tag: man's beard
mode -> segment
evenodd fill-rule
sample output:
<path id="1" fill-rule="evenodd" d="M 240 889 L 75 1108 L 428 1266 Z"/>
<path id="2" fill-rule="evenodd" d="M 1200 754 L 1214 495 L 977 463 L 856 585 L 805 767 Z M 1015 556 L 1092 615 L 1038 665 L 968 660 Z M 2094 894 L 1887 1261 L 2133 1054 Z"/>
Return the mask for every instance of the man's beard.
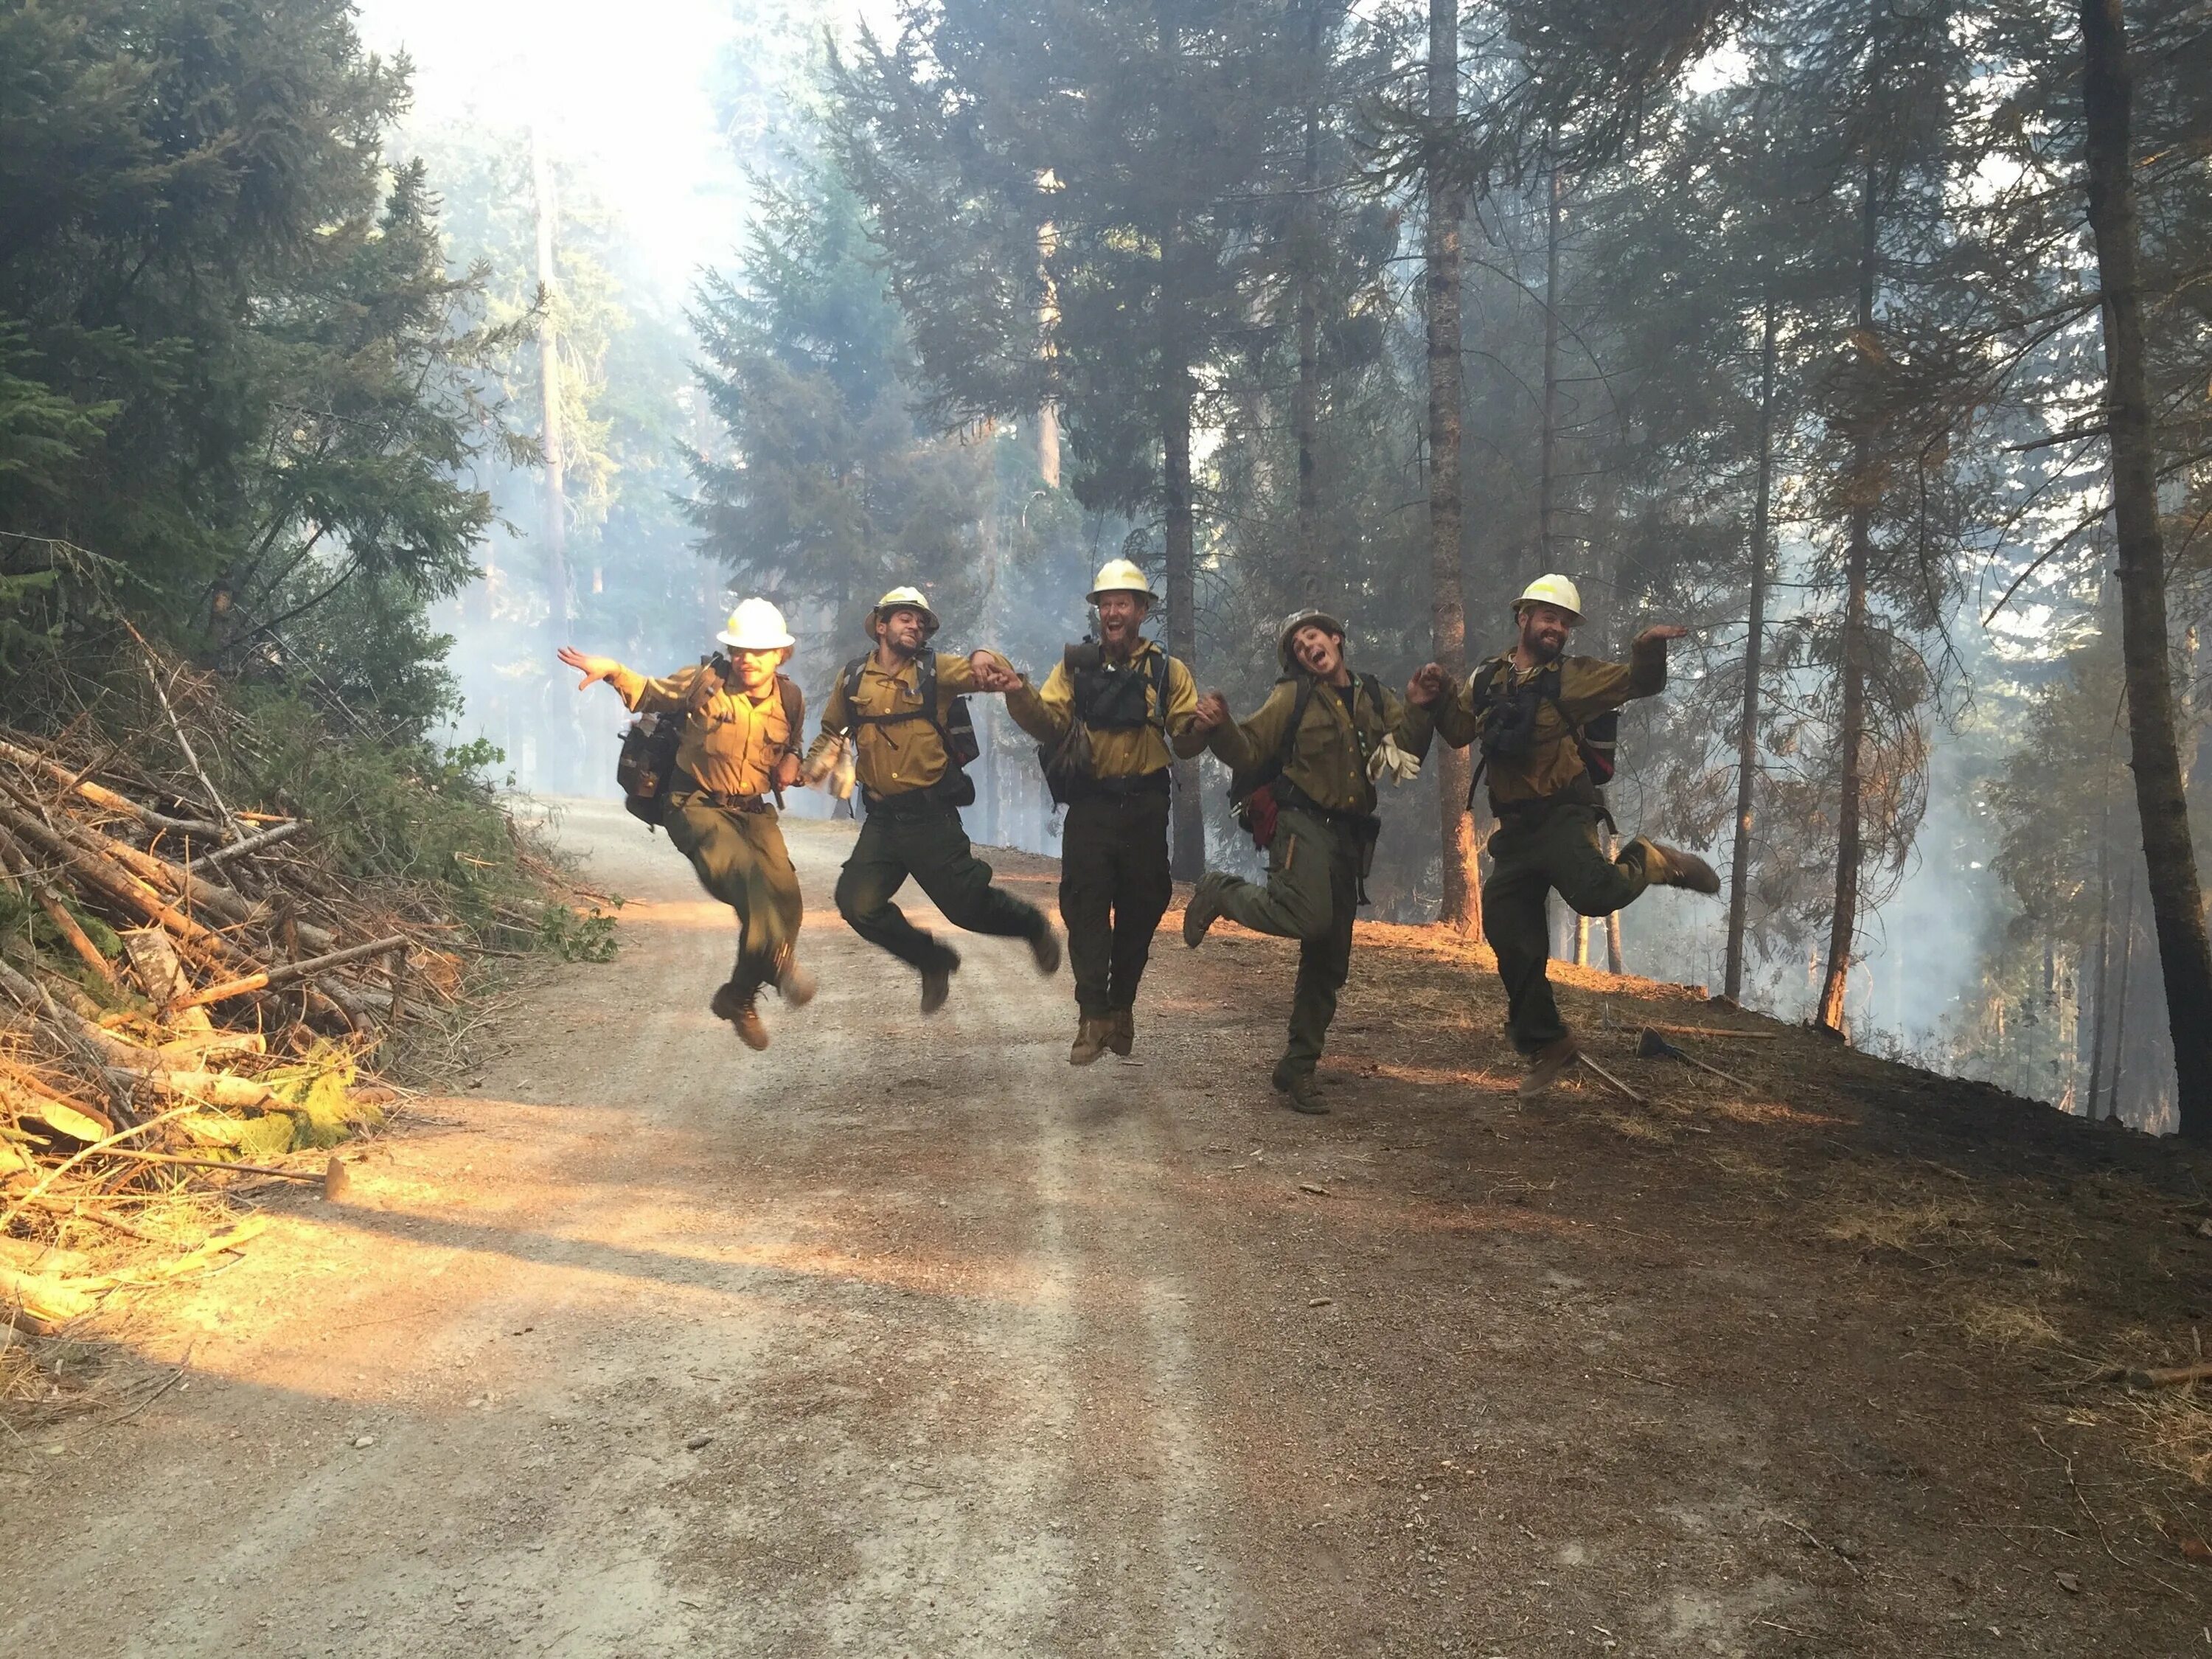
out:
<path id="1" fill-rule="evenodd" d="M 1137 625 L 1133 623 L 1117 629 L 1115 625 L 1101 623 L 1102 643 L 1111 654 L 1124 658 L 1133 654 L 1139 642 Z"/>
<path id="2" fill-rule="evenodd" d="M 1555 645 L 1541 635 L 1532 634 L 1526 641 L 1531 656 L 1540 664 L 1547 665 L 1559 659 L 1563 654 L 1565 641 L 1563 637 Z"/>

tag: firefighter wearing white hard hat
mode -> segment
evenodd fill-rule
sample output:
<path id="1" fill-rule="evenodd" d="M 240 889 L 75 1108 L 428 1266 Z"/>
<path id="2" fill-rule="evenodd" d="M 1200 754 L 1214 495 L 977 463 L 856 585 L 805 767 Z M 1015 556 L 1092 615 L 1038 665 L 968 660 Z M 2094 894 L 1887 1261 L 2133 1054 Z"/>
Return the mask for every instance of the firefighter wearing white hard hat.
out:
<path id="1" fill-rule="evenodd" d="M 1270 854 L 1265 884 L 1210 870 L 1200 878 L 1185 912 L 1182 933 L 1188 945 L 1200 945 L 1215 921 L 1225 916 L 1255 931 L 1301 941 L 1285 1049 L 1270 1079 L 1294 1110 L 1326 1113 L 1314 1073 L 1350 966 L 1354 920 L 1380 826 L 1376 781 L 1425 750 L 1430 736 L 1429 709 L 1348 665 L 1344 619 L 1322 609 L 1303 609 L 1285 617 L 1274 632 L 1282 674 L 1267 699 L 1248 720 L 1236 721 L 1218 692 L 1201 699 L 1200 721 L 1216 755 L 1232 770 L 1231 795 L 1253 839 Z"/>
<path id="2" fill-rule="evenodd" d="M 781 672 L 795 644 L 779 608 L 763 598 L 739 602 L 714 639 L 729 651 L 660 678 L 649 678 L 613 659 L 562 647 L 559 659 L 584 673 L 579 690 L 605 679 L 642 719 L 625 738 L 620 775 L 631 811 L 666 830 L 672 842 L 688 858 L 703 889 L 732 908 L 739 926 L 738 948 L 731 976 L 712 996 L 710 1007 L 750 1048 L 765 1048 L 769 1038 L 756 1005 L 760 991 L 773 984 L 787 1006 L 801 1006 L 815 994 L 815 976 L 795 958 L 804 902 L 777 817 L 781 791 L 798 783 L 805 701 L 795 683 Z"/>
<path id="3" fill-rule="evenodd" d="M 1483 889 L 1483 921 L 1506 990 L 1511 1037 L 1530 1064 L 1520 1086 L 1524 1097 L 1540 1094 L 1579 1057 L 1575 1038 L 1560 1018 L 1546 970 L 1550 943 L 1546 902 L 1553 890 L 1583 916 L 1605 916 L 1626 906 L 1651 885 L 1674 885 L 1707 894 L 1718 892 L 1718 878 L 1704 859 L 1639 836 L 1613 852 L 1613 826 L 1601 790 L 1612 775 L 1620 708 L 1633 699 L 1656 695 L 1667 683 L 1667 645 L 1688 631 L 1673 624 L 1647 628 L 1632 641 L 1626 664 L 1566 653 L 1570 634 L 1583 618 L 1578 588 L 1567 577 L 1552 573 L 1533 581 L 1513 603 L 1517 637 L 1513 649 L 1480 665 L 1463 685 L 1450 686 L 1442 667 L 1431 663 L 1416 679 L 1446 694 L 1438 702 L 1435 729 L 1454 746 L 1478 744 L 1477 781 L 1486 781 L 1498 828 L 1490 842 L 1493 869 Z"/>
<path id="4" fill-rule="evenodd" d="M 1142 568 L 1125 557 L 1102 566 L 1086 597 L 1098 620 L 1095 635 L 1066 647 L 1040 689 L 1023 678 L 1007 692 L 1009 714 L 1041 744 L 1039 755 L 1053 798 L 1066 805 L 1059 902 L 1067 933 L 1078 1018 L 1070 1063 L 1088 1066 L 1109 1050 L 1127 1056 L 1134 1045 L 1133 1007 L 1153 937 L 1173 894 L 1169 852 L 1172 766 L 1200 752 L 1206 739 L 1196 726 L 1197 693 L 1189 668 L 1139 632 L 1156 596 Z"/>
<path id="5" fill-rule="evenodd" d="M 820 731 L 805 759 L 805 775 L 819 781 L 849 758 L 866 815 L 835 890 L 838 911 L 856 933 L 919 970 L 921 1012 L 933 1013 L 945 1003 L 961 959 L 956 951 L 908 921 L 893 898 L 910 875 L 948 921 L 963 930 L 1024 939 L 1041 973 L 1056 972 L 1060 960 L 1060 942 L 1042 911 L 993 884 L 991 867 L 975 855 L 957 810 L 975 799 L 975 786 L 965 769 L 981 753 L 965 700 L 973 692 L 1002 692 L 1018 681 L 1001 658 L 987 650 L 960 656 L 928 648 L 940 620 L 917 586 L 899 585 L 884 594 L 868 613 L 865 627 L 875 649 L 843 665 L 824 705 Z"/>

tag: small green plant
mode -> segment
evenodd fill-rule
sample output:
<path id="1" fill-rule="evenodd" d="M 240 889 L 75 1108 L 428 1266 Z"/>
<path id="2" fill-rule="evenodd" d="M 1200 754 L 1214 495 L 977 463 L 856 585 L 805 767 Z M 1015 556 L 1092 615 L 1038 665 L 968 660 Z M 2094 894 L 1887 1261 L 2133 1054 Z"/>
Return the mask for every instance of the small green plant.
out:
<path id="1" fill-rule="evenodd" d="M 563 961 L 602 963 L 612 961 L 618 948 L 614 915 L 595 905 L 587 911 L 557 905 L 548 907 L 538 937 L 541 947 L 556 952 Z"/>

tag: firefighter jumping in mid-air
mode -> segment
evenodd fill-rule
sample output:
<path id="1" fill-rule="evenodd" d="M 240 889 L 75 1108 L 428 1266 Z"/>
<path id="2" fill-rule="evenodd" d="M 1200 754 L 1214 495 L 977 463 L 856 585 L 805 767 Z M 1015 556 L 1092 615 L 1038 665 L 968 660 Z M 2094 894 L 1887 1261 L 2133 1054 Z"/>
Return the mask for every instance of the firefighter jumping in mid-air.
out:
<path id="1" fill-rule="evenodd" d="M 849 744 L 867 815 L 835 890 L 838 911 L 857 933 L 920 970 L 923 1013 L 941 1008 L 961 960 L 956 951 L 908 921 L 892 898 L 910 875 L 956 927 L 1027 940 L 1039 971 L 1049 975 L 1060 967 L 1060 944 L 1042 912 L 993 884 L 991 866 L 975 856 L 957 809 L 974 799 L 974 783 L 963 769 L 978 753 L 962 698 L 969 692 L 1002 692 L 1021 682 L 1003 660 L 983 650 L 965 657 L 929 651 L 939 619 L 919 590 L 904 586 L 886 592 L 867 615 L 865 627 L 876 648 L 845 665 L 824 707 L 820 733 L 806 757 L 805 775 L 817 781 L 830 775 L 842 746 Z"/>
<path id="2" fill-rule="evenodd" d="M 1718 878 L 1705 860 L 1638 836 L 1608 857 L 1600 839 L 1600 823 L 1611 826 L 1599 785 L 1611 768 L 1609 725 L 1593 737 L 1591 727 L 1632 700 L 1657 694 L 1667 683 L 1667 643 L 1688 633 L 1674 624 L 1646 628 L 1632 643 L 1627 665 L 1564 653 L 1571 631 L 1583 619 L 1578 590 L 1565 576 L 1547 574 L 1531 584 L 1514 603 L 1518 635 L 1514 650 L 1477 666 L 1465 685 L 1453 685 L 1437 665 L 1427 665 L 1415 684 L 1438 694 L 1435 732 L 1456 747 L 1476 741 L 1498 827 L 1488 845 L 1494 867 L 1483 889 L 1483 922 L 1507 994 L 1511 1040 L 1530 1063 L 1519 1088 L 1524 1098 L 1542 1093 L 1579 1057 L 1574 1037 L 1559 1016 L 1547 972 L 1550 943 L 1546 898 L 1553 890 L 1580 915 L 1602 917 L 1626 906 L 1652 884 L 1677 886 L 1711 895 L 1719 892 Z"/>
<path id="3" fill-rule="evenodd" d="M 1273 1073 L 1273 1084 L 1300 1113 L 1326 1113 L 1313 1075 L 1349 968 L 1355 914 L 1379 831 L 1375 780 L 1389 769 L 1402 778 L 1414 771 L 1431 732 L 1425 702 L 1439 696 L 1441 684 L 1409 684 L 1405 703 L 1370 675 L 1353 675 L 1344 658 L 1344 623 L 1322 611 L 1304 611 L 1287 618 L 1278 633 L 1278 657 L 1285 673 L 1251 720 L 1236 723 L 1218 692 L 1200 699 L 1196 723 L 1236 775 L 1231 787 L 1255 838 L 1269 851 L 1269 877 L 1264 886 L 1213 871 L 1201 876 L 1185 914 L 1184 939 L 1195 948 L 1221 915 L 1257 931 L 1302 941 L 1286 1050 Z"/>
<path id="4" fill-rule="evenodd" d="M 769 1037 L 755 1005 L 761 988 L 773 983 L 787 1006 L 802 1006 L 816 992 L 815 976 L 794 958 L 804 907 L 797 878 L 780 829 L 774 796 L 799 781 L 804 702 L 794 684 L 779 672 L 794 645 L 779 609 L 763 599 L 741 602 L 716 639 L 732 655 L 651 679 L 613 659 L 562 647 L 559 660 L 584 672 L 579 690 L 605 679 L 633 712 L 682 716 L 672 775 L 658 784 L 654 817 L 690 862 L 703 888 L 734 910 L 741 939 L 732 975 L 714 994 L 709 1006 L 754 1050 L 767 1048 Z"/>
<path id="5" fill-rule="evenodd" d="M 1023 681 L 1006 694 L 1011 717 L 1042 744 L 1053 797 L 1066 805 L 1059 896 L 1074 982 L 1079 1023 L 1069 1057 L 1073 1065 L 1090 1065 L 1108 1049 L 1128 1056 L 1133 1043 L 1133 1006 L 1154 933 L 1172 896 L 1168 842 L 1172 762 L 1197 756 L 1207 741 L 1198 725 L 1195 684 L 1188 667 L 1139 632 L 1156 598 L 1143 572 L 1132 562 L 1116 558 L 1100 569 L 1088 599 L 1097 613 L 1097 638 L 1068 647 L 1039 690 Z"/>

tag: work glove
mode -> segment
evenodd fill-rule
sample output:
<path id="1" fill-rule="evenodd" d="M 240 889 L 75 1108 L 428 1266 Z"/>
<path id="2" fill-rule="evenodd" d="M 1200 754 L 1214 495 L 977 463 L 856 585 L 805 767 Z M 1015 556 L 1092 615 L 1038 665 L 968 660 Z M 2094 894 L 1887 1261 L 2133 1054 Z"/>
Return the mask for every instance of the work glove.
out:
<path id="1" fill-rule="evenodd" d="M 1382 742 L 1369 757 L 1368 771 L 1370 781 L 1379 784 L 1387 775 L 1393 782 L 1401 784 L 1413 781 L 1421 771 L 1423 763 L 1420 756 L 1407 751 L 1397 744 L 1394 736 L 1386 734 Z"/>

